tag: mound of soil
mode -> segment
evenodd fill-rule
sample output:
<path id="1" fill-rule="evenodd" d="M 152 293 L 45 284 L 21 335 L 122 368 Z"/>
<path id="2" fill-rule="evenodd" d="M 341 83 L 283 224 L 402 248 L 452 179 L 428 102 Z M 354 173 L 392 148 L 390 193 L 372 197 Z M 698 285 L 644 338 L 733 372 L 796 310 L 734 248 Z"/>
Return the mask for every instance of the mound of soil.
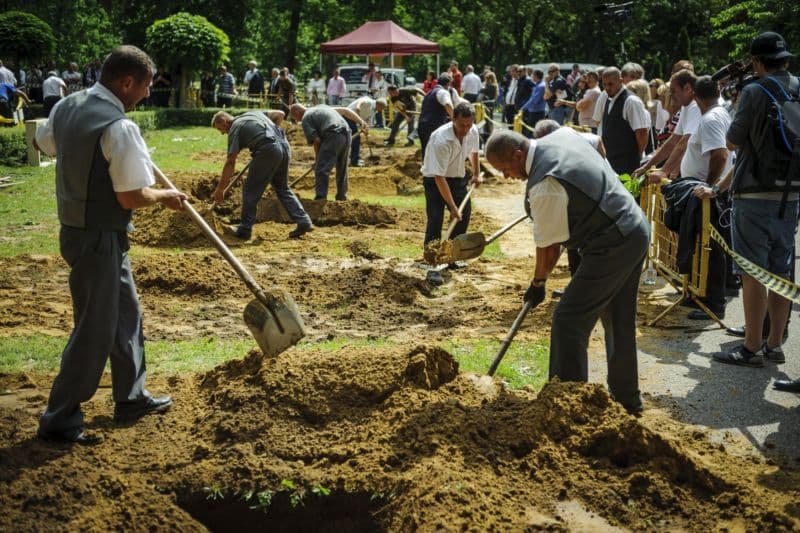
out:
<path id="1" fill-rule="evenodd" d="M 364 203 L 358 200 L 340 201 L 309 200 L 301 199 L 301 203 L 315 225 L 323 226 L 344 225 L 367 225 L 394 224 L 398 214 L 394 208 Z M 277 222 L 293 222 L 276 197 L 266 197 L 259 201 L 256 218 L 258 222 L 270 221 Z"/>
<path id="2" fill-rule="evenodd" d="M 382 259 L 382 257 L 376 253 L 370 250 L 368 242 L 363 240 L 353 240 L 346 247 L 350 252 L 353 257 L 358 257 L 370 260 Z"/>
<path id="3" fill-rule="evenodd" d="M 376 531 L 417 530 L 586 530 L 588 524 L 562 510 L 575 507 L 591 518 L 594 528 L 725 530 L 742 520 L 753 530 L 789 530 L 800 525 L 785 509 L 791 509 L 792 491 L 772 491 L 752 480 L 764 468 L 722 454 L 710 444 L 679 440 L 652 431 L 630 416 L 597 384 L 551 382 L 539 393 L 506 390 L 499 382 L 458 373 L 458 366 L 449 353 L 435 346 L 368 348 L 346 345 L 337 350 L 293 349 L 275 358 L 264 358 L 256 351 L 192 380 L 168 379 L 176 404 L 166 415 L 147 417 L 133 426 L 114 426 L 107 417 L 111 399 L 88 404 L 87 420 L 108 439 L 100 446 L 84 449 L 47 444 L 32 438 L 37 416 L 36 410 L 0 408 L 1 426 L 15 431 L 0 431 L 0 529 L 127 529 L 133 524 L 142 529 L 229 530 L 233 524 L 274 531 L 316 530 L 322 527 Z"/>
<path id="4" fill-rule="evenodd" d="M 137 257 L 133 264 L 134 278 L 139 289 L 144 293 L 174 296 L 205 297 L 219 298 L 225 296 L 247 296 L 249 293 L 231 266 L 216 254 L 183 254 L 179 255 Z"/>
<path id="5" fill-rule="evenodd" d="M 189 248 L 201 246 L 209 246 L 209 242 L 202 230 L 187 214 L 168 209 L 159 204 L 147 209 L 135 210 L 133 218 L 134 231 L 129 233 L 130 241 L 136 244 L 148 246 Z M 210 205 L 195 204 L 194 206 L 200 213 L 209 212 Z"/>

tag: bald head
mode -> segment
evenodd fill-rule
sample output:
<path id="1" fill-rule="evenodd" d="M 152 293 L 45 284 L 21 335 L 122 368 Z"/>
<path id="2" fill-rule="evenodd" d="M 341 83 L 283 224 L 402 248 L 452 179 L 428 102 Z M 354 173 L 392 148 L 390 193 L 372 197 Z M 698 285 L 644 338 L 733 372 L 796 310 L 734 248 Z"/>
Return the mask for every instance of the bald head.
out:
<path id="1" fill-rule="evenodd" d="M 291 105 L 290 110 L 290 114 L 293 119 L 298 122 L 301 121 L 307 109 L 302 104 L 296 103 Z"/>
<path id="2" fill-rule="evenodd" d="M 510 130 L 496 130 L 488 140 L 484 149 L 486 157 L 490 164 L 507 176 L 522 179 L 528 178 L 525 165 L 528 151 L 529 140 L 521 134 Z"/>

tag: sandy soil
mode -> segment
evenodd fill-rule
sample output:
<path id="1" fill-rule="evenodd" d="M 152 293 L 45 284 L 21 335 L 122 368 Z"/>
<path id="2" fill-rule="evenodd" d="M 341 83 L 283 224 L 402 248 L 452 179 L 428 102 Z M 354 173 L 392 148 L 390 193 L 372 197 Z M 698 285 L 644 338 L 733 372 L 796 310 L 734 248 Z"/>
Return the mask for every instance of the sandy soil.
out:
<path id="1" fill-rule="evenodd" d="M 522 224 L 503 241 L 504 259 L 477 259 L 465 270 L 445 271 L 447 284 L 436 289 L 425 282 L 425 270 L 415 261 L 377 252 L 397 243 L 420 246 L 424 220 L 422 213 L 361 202 L 327 202 L 315 216 L 320 228 L 298 241 L 285 240 L 291 224 L 281 222 L 273 199 L 262 200 L 264 213 L 251 241 L 235 246 L 235 252 L 263 286 L 291 292 L 309 328 L 309 339 L 383 337 L 397 341 L 388 348 L 370 348 L 348 344 L 333 352 L 304 345 L 265 360 L 256 350 L 204 374 L 150 377 L 152 391 L 171 391 L 177 402 L 170 412 L 128 426 L 114 424 L 109 379 L 86 406 L 88 425 L 105 436 L 107 442 L 90 449 L 48 444 L 34 438 L 38 415 L 44 407 L 52 376 L 0 374 L 0 530 L 324 530 L 391 531 L 434 530 L 516 531 L 527 530 L 669 530 L 786 531 L 800 528 L 800 474 L 759 457 L 733 457 L 699 430 L 679 423 L 658 407 L 639 420 L 626 414 L 599 385 L 553 382 L 539 392 L 507 390 L 499 380 L 461 373 L 455 360 L 435 343 L 447 339 L 502 338 L 519 310 L 521 292 L 532 271 L 529 225 Z M 132 262 L 145 314 L 148 339 L 176 340 L 210 336 L 249 338 L 240 313 L 250 296 L 235 274 L 185 219 L 157 209 L 137 218 Z M 59 257 L 26 255 L 0 261 L 0 329 L 3 335 L 69 333 L 72 320 L 66 266 Z M 373 148 L 381 164 L 353 170 L 352 197 L 405 194 L 418 185 L 413 150 Z M 490 184 L 477 196 L 474 228 L 489 233 L 516 216 L 518 186 L 501 180 Z M 550 299 L 530 314 L 517 338 L 530 340 L 547 337 L 554 302 Z M 216 176 L 178 172 L 173 178 L 201 204 L 208 201 Z M 639 311 L 642 321 L 663 309 L 663 300 L 642 298 Z M 569 279 L 565 267 L 560 265 L 549 288 L 563 287 Z M 217 216 L 235 217 L 237 193 Z M 299 162 L 308 156 L 308 147 L 296 147 Z M 313 179 L 297 188 L 304 198 Z M 298 163 L 291 172 L 298 177 L 304 168 Z"/>

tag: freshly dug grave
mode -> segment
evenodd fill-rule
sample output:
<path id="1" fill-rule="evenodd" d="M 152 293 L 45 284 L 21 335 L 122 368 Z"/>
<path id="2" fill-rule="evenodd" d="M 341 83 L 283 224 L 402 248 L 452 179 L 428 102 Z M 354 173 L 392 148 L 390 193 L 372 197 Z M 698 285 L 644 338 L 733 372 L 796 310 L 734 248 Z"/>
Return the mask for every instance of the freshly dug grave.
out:
<path id="1" fill-rule="evenodd" d="M 94 449 L 47 444 L 32 438 L 43 399 L 15 407 L 0 406 L 0 465 L 0 530 L 95 529 L 182 529 L 298 531 L 315 529 L 389 531 L 478 529 L 492 531 L 607 529 L 612 526 L 634 529 L 683 530 L 749 529 L 777 531 L 797 528 L 798 475 L 789 472 L 765 485 L 758 483 L 766 465 L 731 457 L 697 435 L 692 438 L 660 426 L 657 432 L 623 412 L 600 385 L 552 382 L 539 393 L 506 390 L 498 382 L 461 374 L 449 353 L 431 345 L 413 348 L 366 348 L 347 345 L 335 351 L 293 349 L 270 360 L 256 352 L 192 379 L 151 380 L 151 389 L 170 389 L 177 402 L 166 415 L 148 417 L 133 426 L 114 426 L 108 415 L 112 407 L 106 391 L 87 405 L 87 421 L 108 440 Z"/>

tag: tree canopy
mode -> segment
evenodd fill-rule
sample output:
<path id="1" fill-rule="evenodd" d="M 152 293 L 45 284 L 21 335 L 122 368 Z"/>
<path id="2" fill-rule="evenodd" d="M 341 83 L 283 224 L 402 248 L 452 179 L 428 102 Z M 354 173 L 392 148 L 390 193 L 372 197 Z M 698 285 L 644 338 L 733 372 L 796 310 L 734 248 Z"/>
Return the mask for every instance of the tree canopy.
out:
<path id="1" fill-rule="evenodd" d="M 582 0 L 532 0 L 527 2 L 454 0 L 437 4 L 424 0 L 239 0 L 234 7 L 215 0 L 7 0 L 0 0 L 0 10 L 18 9 L 36 15 L 51 25 L 57 41 L 53 59 L 59 62 L 75 61 L 81 64 L 107 52 L 115 43 L 124 42 L 142 47 L 155 56 L 165 50 L 148 49 L 146 30 L 155 22 L 180 12 L 199 14 L 230 37 L 230 69 L 240 76 L 251 58 L 266 68 L 288 66 L 304 78 L 318 65 L 319 44 L 353 30 L 367 20 L 389 19 L 424 38 L 439 42 L 444 63 L 455 57 L 461 64 L 492 65 L 499 71 L 511 63 L 567 62 L 576 61 L 621 65 L 626 59 L 644 64 L 648 77 L 665 77 L 674 61 L 690 57 L 700 72 L 712 71 L 733 59 L 745 56 L 750 39 L 761 31 L 776 30 L 785 37 L 791 50 L 800 53 L 800 2 L 788 0 L 636 0 L 627 21 L 605 20 L 596 8 L 602 3 Z M 412 56 L 403 59 L 410 74 L 419 77 L 436 63 L 431 56 Z M 197 67 L 215 68 L 210 56 L 207 63 Z"/>
<path id="2" fill-rule="evenodd" d="M 30 61 L 46 57 L 53 51 L 55 44 L 55 38 L 51 27 L 41 19 L 31 14 L 18 11 L 10 11 L 0 14 L 0 57 L 5 56 L 12 58 L 18 63 L 22 59 Z"/>
<path id="3" fill-rule="evenodd" d="M 145 48 L 157 62 L 192 70 L 203 68 L 210 69 L 227 60 L 230 50 L 230 41 L 228 36 L 219 28 L 202 16 L 181 12 L 167 18 L 155 21 L 146 31 L 146 37 Z"/>

